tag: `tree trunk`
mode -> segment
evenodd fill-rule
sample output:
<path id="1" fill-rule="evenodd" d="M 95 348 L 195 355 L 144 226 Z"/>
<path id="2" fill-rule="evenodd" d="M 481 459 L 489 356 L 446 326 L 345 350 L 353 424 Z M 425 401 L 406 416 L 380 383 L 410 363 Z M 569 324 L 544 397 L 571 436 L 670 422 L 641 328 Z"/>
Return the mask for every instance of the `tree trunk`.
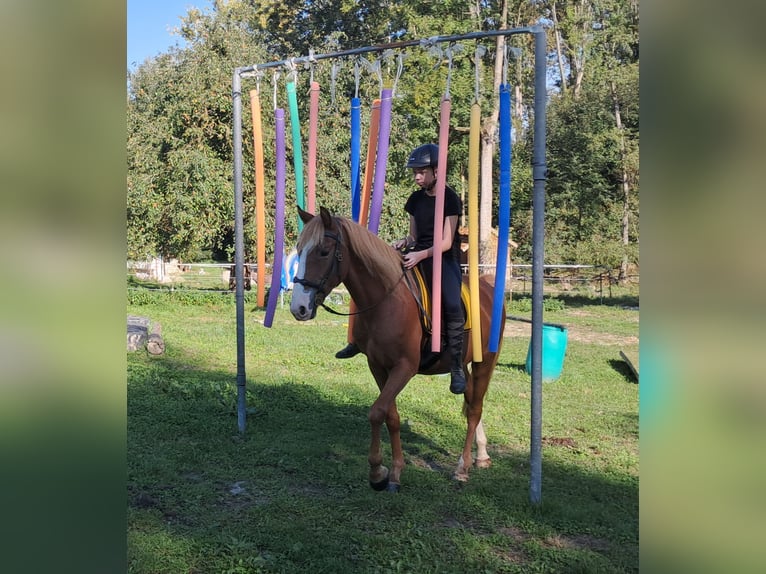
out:
<path id="1" fill-rule="evenodd" d="M 629 236 L 630 208 L 629 204 L 630 194 L 630 190 L 629 175 L 627 169 L 627 156 L 624 133 L 619 102 L 616 91 L 615 83 L 612 80 L 610 87 L 616 124 L 617 129 L 620 135 L 620 173 L 621 187 L 623 198 L 623 211 L 621 223 L 622 239 L 623 246 L 627 247 L 629 243 Z M 629 263 L 627 249 L 623 256 L 620 268 L 618 281 L 623 284 L 627 279 Z"/>
<path id="2" fill-rule="evenodd" d="M 564 58 L 562 50 L 561 39 L 555 1 L 551 2 L 551 11 L 553 26 L 553 31 L 555 40 L 557 60 L 561 81 L 560 87 L 563 94 L 566 92 L 567 84 L 567 78 L 564 65 Z"/>
<path id="3" fill-rule="evenodd" d="M 480 185 L 479 240 L 480 244 L 479 260 L 481 265 L 493 265 L 496 261 L 491 261 L 493 250 L 489 244 L 492 225 L 492 204 L 494 188 L 493 183 L 493 160 L 495 148 L 495 136 L 497 129 L 499 113 L 499 88 L 502 78 L 505 54 L 505 36 L 496 36 L 496 50 L 494 66 L 493 91 L 493 108 L 489 117 L 485 121 L 481 132 Z M 503 0 L 502 5 L 501 27 L 505 28 L 507 24 L 507 0 Z"/>

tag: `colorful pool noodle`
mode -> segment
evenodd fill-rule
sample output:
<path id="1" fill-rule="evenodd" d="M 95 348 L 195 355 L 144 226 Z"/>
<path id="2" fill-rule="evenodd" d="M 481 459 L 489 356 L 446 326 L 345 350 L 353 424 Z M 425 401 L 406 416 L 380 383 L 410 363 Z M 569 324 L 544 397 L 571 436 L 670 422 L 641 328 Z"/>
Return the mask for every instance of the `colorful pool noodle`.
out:
<path id="1" fill-rule="evenodd" d="M 274 261 L 272 268 L 272 277 L 268 303 L 264 321 L 264 327 L 271 327 L 272 325 L 281 286 L 282 267 L 284 252 L 285 194 L 285 128 L 284 109 L 278 108 L 275 112 L 276 154 L 276 180 L 275 184 L 276 194 L 275 226 Z"/>
<path id="2" fill-rule="evenodd" d="M 296 89 L 295 82 L 287 82 L 286 87 L 290 112 L 293 150 L 293 159 L 296 190 L 296 200 L 299 207 L 305 210 L 304 195 L 303 166 L 302 149 L 299 118 L 298 113 Z M 298 216 L 298 228 L 300 232 L 303 227 L 303 221 Z"/>
<path id="3" fill-rule="evenodd" d="M 443 236 L 444 210 L 447 163 L 447 156 L 451 102 L 446 94 L 442 99 L 440 110 L 439 148 L 438 168 L 435 189 L 436 198 L 435 203 L 434 226 L 433 268 L 432 287 L 432 334 L 432 352 L 441 352 L 441 310 L 442 292 L 441 288 L 442 266 L 442 259 L 441 244 Z"/>
<path id="4" fill-rule="evenodd" d="M 372 105 L 369 130 L 367 155 L 363 186 L 361 192 L 359 215 L 357 221 L 360 225 L 367 226 L 370 198 L 370 193 L 373 180 L 374 166 L 376 157 L 380 118 L 381 99 L 375 99 Z M 350 302 L 349 312 L 351 313 L 348 324 L 347 339 L 349 343 L 353 342 L 353 338 L 352 334 L 355 317 L 353 314 L 357 309 L 353 299 Z"/>
<path id="5" fill-rule="evenodd" d="M 471 336 L 474 362 L 483 362 L 481 323 L 478 319 L 481 315 L 479 292 L 479 186 L 481 111 L 480 103 L 476 102 L 471 106 L 469 146 L 468 185 L 468 207 L 469 247 L 468 251 L 469 267 L 470 304 L 472 317 L 478 318 L 472 323 Z"/>
<path id="6" fill-rule="evenodd" d="M 512 133 L 510 99 L 510 85 L 504 84 L 500 86 L 499 103 L 499 163 L 500 171 L 498 225 L 498 242 L 494 291 L 489 344 L 489 352 L 497 352 L 501 335 L 500 329 L 503 319 L 502 315 L 505 292 L 506 263 L 508 256 L 508 246 L 511 205 L 511 167 L 512 158 L 511 139 Z"/>
<path id="7" fill-rule="evenodd" d="M 350 179 L 351 201 L 351 214 L 354 221 L 359 222 L 360 199 L 360 176 L 359 172 L 360 166 L 361 102 L 359 98 L 355 97 L 351 99 L 351 110 L 350 127 L 351 131 L 350 150 Z"/>
<path id="8" fill-rule="evenodd" d="M 393 88 L 384 88 L 381 92 L 381 102 L 378 139 L 377 146 L 377 155 L 375 167 L 373 190 L 371 200 L 368 228 L 371 232 L 377 235 L 382 209 L 388 155 L 391 121 L 392 98 Z"/>
<path id="9" fill-rule="evenodd" d="M 372 105 L 370 121 L 368 145 L 364 179 L 361 193 L 360 210 L 358 222 L 363 226 L 367 226 L 368 221 L 370 198 L 373 180 L 375 162 L 376 160 L 378 136 L 379 132 L 381 100 L 375 99 Z"/>
<path id="10" fill-rule="evenodd" d="M 265 245 L 266 241 L 265 216 L 264 161 L 261 112 L 258 90 L 249 90 L 253 130 L 254 154 L 255 173 L 256 217 L 257 274 L 257 307 L 264 307 L 265 298 L 266 264 Z"/>
<path id="11" fill-rule="evenodd" d="M 311 82 L 310 93 L 310 110 L 309 131 L 308 154 L 307 179 L 307 211 L 310 213 L 315 213 L 316 182 L 317 156 L 318 116 L 319 104 L 320 87 L 318 82 Z"/>

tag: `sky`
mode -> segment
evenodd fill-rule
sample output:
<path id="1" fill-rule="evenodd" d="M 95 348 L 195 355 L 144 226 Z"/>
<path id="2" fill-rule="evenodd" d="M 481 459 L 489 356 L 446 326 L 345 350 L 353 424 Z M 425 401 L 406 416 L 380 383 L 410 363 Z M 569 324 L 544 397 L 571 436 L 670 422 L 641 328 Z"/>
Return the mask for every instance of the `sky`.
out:
<path id="1" fill-rule="evenodd" d="M 208 0 L 127 0 L 127 65 L 129 69 L 133 70 L 146 59 L 165 52 L 174 44 L 185 45 L 179 36 L 171 34 L 170 29 L 180 26 L 180 17 L 185 15 L 190 7 L 196 7 L 205 12 L 212 11 L 212 2 Z"/>

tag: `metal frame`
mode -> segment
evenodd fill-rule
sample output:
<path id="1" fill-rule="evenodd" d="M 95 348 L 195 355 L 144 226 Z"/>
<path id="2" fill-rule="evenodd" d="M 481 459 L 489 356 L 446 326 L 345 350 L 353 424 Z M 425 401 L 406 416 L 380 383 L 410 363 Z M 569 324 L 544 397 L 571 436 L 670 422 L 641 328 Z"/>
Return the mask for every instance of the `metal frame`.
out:
<path id="1" fill-rule="evenodd" d="M 546 84 L 546 36 L 542 25 L 529 27 L 477 32 L 459 35 L 442 36 L 370 46 L 324 54 L 305 56 L 235 68 L 232 81 L 234 172 L 235 231 L 236 323 L 237 347 L 238 429 L 243 434 L 246 426 L 246 388 L 243 269 L 244 262 L 243 213 L 242 115 L 241 88 L 242 78 L 252 76 L 264 69 L 298 64 L 417 46 L 429 47 L 436 44 L 521 34 L 533 34 L 535 41 L 534 147 L 532 161 L 533 181 L 532 327 L 531 331 L 532 371 L 531 379 L 530 480 L 530 501 L 534 504 L 541 503 L 542 366 L 543 286 L 543 260 L 545 184 L 547 167 L 545 160 L 546 110 L 547 93 Z"/>

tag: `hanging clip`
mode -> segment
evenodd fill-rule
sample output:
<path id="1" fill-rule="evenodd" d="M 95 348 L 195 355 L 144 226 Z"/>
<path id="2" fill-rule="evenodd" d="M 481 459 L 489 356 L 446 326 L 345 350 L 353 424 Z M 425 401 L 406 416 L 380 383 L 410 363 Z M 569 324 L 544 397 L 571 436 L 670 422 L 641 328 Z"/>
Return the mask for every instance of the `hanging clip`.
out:
<path id="1" fill-rule="evenodd" d="M 450 90 L 452 69 L 453 59 L 453 55 L 461 52 L 463 48 L 462 45 L 451 43 L 445 51 L 448 61 L 448 71 L 445 92 L 444 98 L 449 100 L 450 96 Z"/>
<path id="2" fill-rule="evenodd" d="M 310 70 L 310 83 L 309 85 L 313 84 L 314 80 L 314 66 L 317 60 L 316 60 L 313 49 L 309 47 L 309 53 L 305 67 Z"/>
<path id="3" fill-rule="evenodd" d="M 387 77 L 391 77 L 391 61 L 396 57 L 393 49 L 388 49 L 382 52 L 381 61 L 386 64 Z M 391 84 L 390 79 L 384 82 L 382 78 L 382 68 L 381 71 L 381 86 Z M 392 94 L 393 92 L 393 85 L 392 88 Z"/>
<path id="4" fill-rule="evenodd" d="M 334 59 L 332 64 L 331 71 L 331 85 L 330 89 L 331 93 L 331 102 L 334 107 L 335 103 L 335 98 L 336 80 L 339 69 L 338 61 Z"/>
<path id="5" fill-rule="evenodd" d="M 361 61 L 364 66 L 370 73 L 374 73 L 378 78 L 380 86 L 381 93 L 383 89 L 383 81 L 381 67 L 381 63 L 379 59 L 376 60 L 372 63 L 363 57 L 360 56 L 359 60 Z"/>
<path id="6" fill-rule="evenodd" d="M 291 58 L 291 59 L 285 62 L 285 66 L 292 77 L 287 81 L 292 81 L 293 83 L 297 83 L 297 67 L 295 63 L 295 58 Z"/>
<path id="7" fill-rule="evenodd" d="M 264 71 L 258 69 L 257 65 L 253 65 L 254 71 L 254 73 L 256 81 L 256 89 L 259 94 L 260 94 L 261 90 L 261 82 L 264 76 Z"/>
<path id="8" fill-rule="evenodd" d="M 422 39 L 420 42 L 420 46 L 427 51 L 429 55 L 437 59 L 437 63 L 433 68 L 434 70 L 439 68 L 441 64 L 444 57 L 444 53 L 436 39 L 438 37 L 431 37 L 433 38 Z"/>
<path id="9" fill-rule="evenodd" d="M 357 57 L 354 62 L 354 67 L 355 89 L 355 93 L 354 97 L 357 98 L 359 97 L 360 73 L 359 60 Z"/>
<path id="10" fill-rule="evenodd" d="M 397 88 L 398 82 L 403 70 L 405 54 L 400 51 L 397 56 L 397 69 L 394 81 L 392 93 L 392 97 L 396 97 L 397 92 Z"/>
<path id="11" fill-rule="evenodd" d="M 273 107 L 275 111 L 277 107 L 277 84 L 280 76 L 280 72 L 276 69 L 272 77 L 273 87 Z"/>
<path id="12" fill-rule="evenodd" d="M 480 68 L 481 60 L 487 51 L 485 47 L 477 43 L 474 56 L 475 76 L 475 101 L 477 104 L 480 100 Z"/>

